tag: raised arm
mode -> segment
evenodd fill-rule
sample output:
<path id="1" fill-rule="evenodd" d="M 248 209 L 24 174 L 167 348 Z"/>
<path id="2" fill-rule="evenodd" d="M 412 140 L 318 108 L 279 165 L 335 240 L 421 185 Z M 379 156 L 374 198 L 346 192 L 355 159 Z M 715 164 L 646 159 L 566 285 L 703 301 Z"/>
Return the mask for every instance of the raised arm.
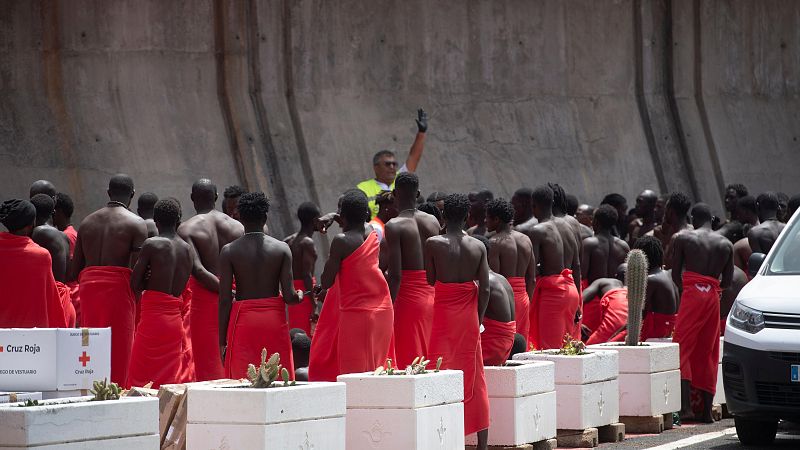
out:
<path id="1" fill-rule="evenodd" d="M 402 267 L 402 250 L 400 234 L 395 229 L 394 224 L 390 223 L 385 226 L 385 234 L 383 242 L 387 247 L 387 258 L 388 262 L 387 273 L 387 281 L 390 291 L 391 297 L 393 302 L 396 300 L 401 281 Z"/>
<path id="2" fill-rule="evenodd" d="M 417 110 L 418 115 L 416 122 L 418 129 L 414 142 L 411 147 L 406 163 L 407 170 L 412 173 L 416 171 L 418 165 L 423 153 L 426 133 L 428 125 L 428 120 L 427 113 L 421 108 Z"/>
<path id="3" fill-rule="evenodd" d="M 225 351 L 227 343 L 227 333 L 233 298 L 232 299 L 233 281 L 233 268 L 229 254 L 228 247 L 224 246 L 220 254 L 219 263 L 220 268 L 219 289 L 219 304 L 218 308 L 219 314 L 219 335 L 220 355 L 224 364 L 225 356 Z"/>

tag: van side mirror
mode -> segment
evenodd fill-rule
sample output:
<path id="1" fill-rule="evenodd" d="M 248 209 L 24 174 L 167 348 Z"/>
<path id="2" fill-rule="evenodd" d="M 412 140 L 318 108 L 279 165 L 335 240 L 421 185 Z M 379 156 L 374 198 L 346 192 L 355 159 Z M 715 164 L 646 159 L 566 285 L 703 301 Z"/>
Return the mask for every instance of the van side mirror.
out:
<path id="1" fill-rule="evenodd" d="M 751 278 L 755 277 L 762 265 L 766 257 L 765 253 L 761 253 L 755 252 L 757 253 L 752 253 L 748 261 L 748 271 Z"/>

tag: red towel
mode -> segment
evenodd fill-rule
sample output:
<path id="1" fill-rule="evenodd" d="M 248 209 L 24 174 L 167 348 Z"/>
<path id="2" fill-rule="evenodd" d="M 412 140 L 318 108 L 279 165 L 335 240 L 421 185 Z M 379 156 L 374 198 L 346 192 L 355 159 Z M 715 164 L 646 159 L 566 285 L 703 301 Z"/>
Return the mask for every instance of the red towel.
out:
<path id="1" fill-rule="evenodd" d="M 589 345 L 609 342 L 616 331 L 626 325 L 628 314 L 628 289 L 625 287 L 608 290 L 599 301 L 601 308 L 601 321 L 585 344 Z"/>
<path id="2" fill-rule="evenodd" d="M 0 235 L 0 295 L 0 328 L 66 327 L 65 318 L 58 289 L 52 273 L 52 260 L 48 251 L 33 242 L 30 238 L 3 232 Z"/>
<path id="3" fill-rule="evenodd" d="M 575 327 L 575 315 L 580 307 L 581 300 L 569 269 L 564 269 L 561 274 L 555 275 L 541 276 L 537 279 L 533 298 L 531 302 L 531 331 L 528 341 L 536 350 L 561 348 L 565 334 L 574 335 Z"/>
<path id="4" fill-rule="evenodd" d="M 396 367 L 404 368 L 413 362 L 414 358 L 428 356 L 428 345 L 433 317 L 434 288 L 428 284 L 425 270 L 403 270 L 399 289 L 394 306 L 394 340 L 396 356 Z"/>
<path id="5" fill-rule="evenodd" d="M 280 362 L 289 372 L 290 378 L 294 380 L 294 370 L 292 350 L 285 310 L 286 304 L 281 296 L 269 298 L 253 299 L 235 301 L 232 306 L 227 333 L 227 348 L 225 360 L 225 376 L 233 379 L 246 378 L 248 364 L 259 365 L 262 349 L 266 348 L 269 354 L 278 353 L 280 357 Z"/>
<path id="6" fill-rule="evenodd" d="M 513 290 L 515 305 L 515 313 L 516 333 L 519 333 L 527 339 L 530 333 L 530 300 L 527 291 L 526 281 L 524 277 L 509 277 L 508 280 Z"/>
<path id="7" fill-rule="evenodd" d="M 303 329 L 307 335 L 311 336 L 311 323 L 310 319 L 313 311 L 313 306 L 310 296 L 304 296 L 303 300 L 298 304 L 288 305 L 288 323 L 289 329 L 298 328 Z M 295 290 L 307 291 L 303 280 L 293 280 Z M 314 285 L 316 284 L 316 280 L 312 279 Z"/>
<path id="8" fill-rule="evenodd" d="M 225 373 L 220 356 L 219 345 L 219 318 L 218 295 L 202 286 L 194 277 L 190 277 L 187 285 L 192 291 L 190 314 L 191 344 L 196 376 L 196 381 L 203 381 L 214 380 L 223 378 Z"/>
<path id="9" fill-rule="evenodd" d="M 719 350 L 720 280 L 688 271 L 683 272 L 683 289 L 680 306 L 675 326 L 673 341 L 680 344 L 680 361 L 681 379 L 690 381 L 691 385 L 697 389 L 714 394 L 716 390 Z"/>
<path id="10" fill-rule="evenodd" d="M 121 386 L 127 386 L 126 380 L 130 361 L 130 356 L 134 335 L 134 309 L 135 298 L 130 286 L 131 269 L 125 267 L 111 266 L 92 266 L 84 269 L 79 276 L 82 322 L 83 327 L 111 327 L 111 380 Z"/>
<path id="11" fill-rule="evenodd" d="M 500 322 L 484 317 L 483 323 L 484 331 L 480 334 L 481 342 L 483 366 L 499 366 L 503 364 L 507 361 L 513 346 L 517 325 L 515 321 L 505 322 Z"/>
<path id="12" fill-rule="evenodd" d="M 443 360 L 441 368 L 446 369 L 463 370 L 464 392 L 465 435 L 487 429 L 490 423 L 488 394 L 484 372 L 477 305 L 478 297 L 477 284 L 473 282 L 457 283 L 444 283 L 436 282 L 435 287 L 435 296 L 433 322 L 430 340 L 430 360 L 434 365 L 440 356 Z"/>
<path id="13" fill-rule="evenodd" d="M 376 234 L 372 231 L 359 248 L 345 258 L 340 264 L 339 279 L 340 303 L 339 301 L 338 364 L 340 374 L 374 371 L 378 367 L 384 364 L 387 355 L 391 354 L 390 345 L 393 329 L 393 309 L 389 289 L 385 278 L 378 265 L 379 245 Z"/>
<path id="14" fill-rule="evenodd" d="M 76 323 L 76 312 L 72 303 L 70 287 L 60 281 L 55 281 L 59 296 L 67 328 L 74 328 Z"/>
<path id="15" fill-rule="evenodd" d="M 140 387 L 152 381 L 154 390 L 159 388 L 163 384 L 174 384 L 180 381 L 182 362 L 182 341 L 184 333 L 181 312 L 183 302 L 181 298 L 172 296 L 162 292 L 149 290 L 143 292 L 141 298 L 141 318 L 135 333 L 128 376 L 128 386 Z"/>
<path id="16" fill-rule="evenodd" d="M 335 381 L 339 374 L 338 357 L 339 305 L 339 276 L 328 290 L 324 301 L 318 322 L 315 329 L 309 356 L 309 381 Z"/>
<path id="17" fill-rule="evenodd" d="M 79 289 L 77 281 L 75 281 L 66 283 L 71 292 L 71 301 L 76 315 L 75 326 L 80 326 L 81 313 L 80 315 Z M 77 239 L 77 231 L 71 224 L 62 232 L 68 237 L 70 248 L 70 260 L 72 260 Z"/>
<path id="18" fill-rule="evenodd" d="M 187 286 L 181 294 L 181 311 L 182 329 L 183 331 L 181 341 L 181 366 L 179 374 L 179 379 L 178 383 L 194 382 L 196 379 L 193 354 L 191 344 L 190 313 L 191 309 L 192 291 Z"/>
<path id="19" fill-rule="evenodd" d="M 74 250 L 77 239 L 77 231 L 71 224 L 65 228 L 63 232 L 67 237 L 69 242 L 70 250 L 70 260 L 74 257 Z"/>

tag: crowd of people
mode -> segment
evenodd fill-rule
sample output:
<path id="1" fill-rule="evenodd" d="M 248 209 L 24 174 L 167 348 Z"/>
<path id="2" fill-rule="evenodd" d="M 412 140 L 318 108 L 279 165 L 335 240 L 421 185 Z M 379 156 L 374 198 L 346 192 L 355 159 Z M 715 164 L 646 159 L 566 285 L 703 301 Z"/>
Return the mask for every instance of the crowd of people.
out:
<path id="1" fill-rule="evenodd" d="M 694 388 L 703 400 L 697 420 L 711 421 L 711 404 L 715 389 L 720 335 L 733 300 L 749 278 L 747 264 L 751 252 L 767 252 L 800 202 L 800 198 L 767 192 L 752 197 L 743 185 L 729 185 L 725 197 L 726 219 L 716 218 L 707 204 L 693 202 L 680 191 L 660 196 L 652 190 L 643 190 L 630 211 L 623 195 L 609 194 L 595 207 L 581 203 L 556 183 L 518 189 L 508 201 L 486 190 L 470 193 L 433 193 L 423 201 L 417 174 L 404 169 L 378 193 L 353 188 L 340 195 L 337 211 L 324 214 L 311 202 L 298 207 L 299 230 L 281 241 L 269 235 L 266 225 L 270 206 L 265 194 L 233 186 L 224 191 L 221 212 L 216 185 L 202 178 L 190 188 L 195 215 L 185 220 L 179 201 L 146 193 L 139 196 L 137 214 L 129 209 L 135 195 L 134 181 L 124 173 L 110 177 L 107 204 L 81 221 L 77 229 L 71 224 L 72 199 L 45 179 L 32 183 L 29 199 L 11 199 L 0 205 L 0 221 L 8 231 L 0 234 L 0 327 L 112 327 L 111 381 L 128 386 L 246 377 L 247 365 L 258 361 L 262 348 L 278 355 L 293 379 L 333 382 L 339 374 L 373 371 L 388 360 L 401 369 L 421 357 L 464 372 L 466 434 L 478 432 L 479 443 L 485 447 L 490 417 L 483 365 L 501 365 L 514 353 L 535 349 L 558 349 L 571 340 L 594 344 L 625 339 L 628 307 L 624 278 L 626 257 L 631 248 L 642 250 L 650 263 L 640 340 L 671 337 L 681 344 L 682 417 L 695 418 L 689 395 Z M 317 232 L 331 235 L 329 250 L 320 253 L 314 238 Z M 328 254 L 319 281 L 314 275 L 319 253 Z M 392 155 L 376 154 L 375 164 Z"/>

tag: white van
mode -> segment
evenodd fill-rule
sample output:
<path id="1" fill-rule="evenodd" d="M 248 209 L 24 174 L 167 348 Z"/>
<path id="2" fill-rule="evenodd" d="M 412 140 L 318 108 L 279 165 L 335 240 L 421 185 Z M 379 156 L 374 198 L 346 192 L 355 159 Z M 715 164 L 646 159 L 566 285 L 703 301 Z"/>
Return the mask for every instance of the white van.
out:
<path id="1" fill-rule="evenodd" d="M 767 445 L 775 439 L 778 420 L 800 421 L 800 214 L 796 212 L 768 254 L 755 253 L 750 257 L 749 270 L 754 277 L 740 292 L 727 319 L 722 365 L 724 387 L 728 410 L 733 414 L 739 440 L 746 445 Z"/>

